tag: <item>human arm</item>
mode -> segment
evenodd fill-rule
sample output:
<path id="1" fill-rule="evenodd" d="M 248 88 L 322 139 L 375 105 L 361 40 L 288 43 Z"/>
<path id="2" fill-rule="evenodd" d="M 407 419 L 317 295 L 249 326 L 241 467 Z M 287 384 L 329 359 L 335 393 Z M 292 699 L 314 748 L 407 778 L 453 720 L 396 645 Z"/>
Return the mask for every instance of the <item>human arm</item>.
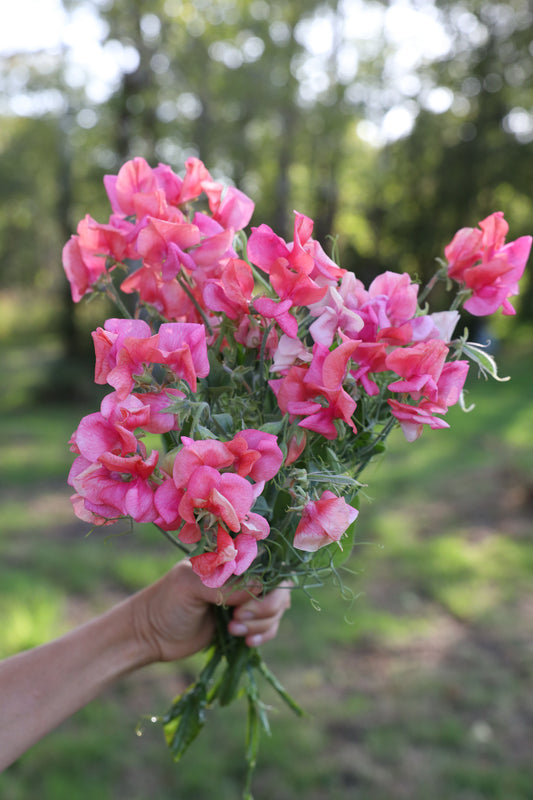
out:
<path id="1" fill-rule="evenodd" d="M 282 614 L 289 604 L 289 590 L 281 588 L 258 600 L 245 591 L 225 593 L 205 587 L 192 571 L 188 561 L 178 564 L 157 582 L 58 639 L 11 657 L 0 663 L 0 770 L 6 768 L 33 744 L 123 676 L 147 664 L 184 658 L 208 645 L 214 633 L 213 604 L 223 602 L 235 607 L 229 632 L 244 637 L 249 645 L 255 646 L 274 637 Z"/>

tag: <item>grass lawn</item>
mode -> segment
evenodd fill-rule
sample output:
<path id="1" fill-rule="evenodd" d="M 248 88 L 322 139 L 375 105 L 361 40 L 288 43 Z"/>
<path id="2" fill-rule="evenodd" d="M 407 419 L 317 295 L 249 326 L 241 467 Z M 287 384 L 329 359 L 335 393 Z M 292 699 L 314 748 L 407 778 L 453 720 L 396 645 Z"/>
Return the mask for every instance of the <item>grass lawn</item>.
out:
<path id="1" fill-rule="evenodd" d="M 368 484 L 358 520 L 358 542 L 343 578 L 345 599 L 335 585 L 316 591 L 313 604 L 297 592 L 277 640 L 264 647 L 264 656 L 308 713 L 304 720 L 295 719 L 273 697 L 272 738 L 263 740 L 254 788 L 255 800 L 349 800 L 528 800 L 532 797 L 533 677 L 533 533 L 533 394 L 531 386 L 531 348 L 526 342 L 518 352 L 500 354 L 501 373 L 513 376 L 509 384 L 470 380 L 469 401 L 477 404 L 470 415 L 453 408 L 449 416 L 450 430 L 423 433 L 422 439 L 409 446 L 397 432 L 391 439 L 388 455 L 365 473 Z M 0 401 L 0 583 L 1 655 L 45 641 L 159 576 L 175 557 L 164 537 L 145 525 L 130 532 L 125 524 L 91 533 L 72 515 L 66 478 L 71 458 L 67 442 L 81 415 L 95 408 L 39 405 L 38 380 L 24 368 L 27 349 L 7 352 L 8 389 Z M 245 774 L 242 761 L 245 715 L 239 704 L 213 715 L 197 743 L 178 766 L 171 763 L 159 729 L 142 716 L 164 711 L 171 697 L 185 687 L 201 661 L 198 657 L 178 665 L 156 665 L 129 677 L 56 730 L 0 776 L 0 796 L 4 800 L 93 800 L 236 800 Z M 41 358 L 33 349 L 31 359 L 36 367 L 54 361 L 54 344 L 43 342 Z"/>

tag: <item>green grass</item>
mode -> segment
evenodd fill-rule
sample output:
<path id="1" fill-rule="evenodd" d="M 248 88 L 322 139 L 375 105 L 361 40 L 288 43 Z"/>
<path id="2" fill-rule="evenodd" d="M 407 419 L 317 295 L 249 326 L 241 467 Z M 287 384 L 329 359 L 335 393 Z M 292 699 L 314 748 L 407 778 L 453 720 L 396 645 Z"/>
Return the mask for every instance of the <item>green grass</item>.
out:
<path id="1" fill-rule="evenodd" d="M 267 660 L 308 713 L 304 721 L 294 717 L 269 693 L 273 737 L 263 741 L 254 792 L 255 800 L 324 800 L 404 800 L 530 800 L 533 772 L 530 759 L 533 616 L 530 590 L 533 573 L 533 395 L 530 387 L 531 349 L 524 344 L 521 351 L 501 357 L 501 373 L 513 375 L 509 384 L 470 380 L 469 401 L 477 404 L 470 415 L 453 408 L 448 431 L 424 432 L 422 440 L 408 445 L 399 434 L 392 435 L 386 457 L 365 474 L 368 485 L 359 515 L 357 545 L 342 578 L 344 592 L 331 585 L 313 591 L 313 601 L 297 592 L 278 638 L 263 649 Z M 2 656 L 47 640 L 163 574 L 175 556 L 165 539 L 150 526 L 105 528 L 91 532 L 72 515 L 66 478 L 72 458 L 67 442 L 81 415 L 95 408 L 31 404 L 31 387 L 38 384 L 35 350 L 6 351 L 11 385 L 0 401 L 0 503 L 0 607 Z M 61 726 L 0 776 L 0 796 L 6 800 L 50 800 L 91 799 L 236 800 L 242 785 L 245 711 L 239 704 L 211 715 L 207 727 L 180 765 L 172 765 L 158 727 L 145 721 L 141 737 L 134 732 L 143 714 L 161 713 L 201 665 L 200 656 L 178 665 L 156 665 L 130 677 Z"/>

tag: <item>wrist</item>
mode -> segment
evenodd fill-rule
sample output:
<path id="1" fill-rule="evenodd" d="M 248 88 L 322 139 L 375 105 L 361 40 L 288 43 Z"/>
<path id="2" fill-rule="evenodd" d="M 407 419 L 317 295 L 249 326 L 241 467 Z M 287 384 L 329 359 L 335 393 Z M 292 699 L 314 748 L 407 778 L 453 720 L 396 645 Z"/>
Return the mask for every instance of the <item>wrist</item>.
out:
<path id="1" fill-rule="evenodd" d="M 150 613 L 150 593 L 153 587 L 147 587 L 125 601 L 129 613 L 131 634 L 133 642 L 136 661 L 135 668 L 144 666 L 164 660 L 161 651 Z"/>

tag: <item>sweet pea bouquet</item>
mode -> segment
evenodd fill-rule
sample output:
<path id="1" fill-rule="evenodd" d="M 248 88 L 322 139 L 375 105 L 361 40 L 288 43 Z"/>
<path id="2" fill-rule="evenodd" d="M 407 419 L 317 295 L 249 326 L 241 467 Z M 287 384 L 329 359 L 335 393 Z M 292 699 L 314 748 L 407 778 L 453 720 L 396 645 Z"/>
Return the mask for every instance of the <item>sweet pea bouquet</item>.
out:
<path id="1" fill-rule="evenodd" d="M 510 302 L 529 256 L 531 236 L 505 243 L 508 226 L 500 211 L 454 235 L 430 283 L 423 289 L 406 273 L 384 272 L 367 287 L 351 272 L 340 267 L 312 237 L 313 221 L 303 214 L 295 213 L 293 241 L 286 242 L 264 223 L 252 229 L 248 239 L 243 232 L 252 217 L 253 203 L 243 192 L 215 181 L 199 159 L 188 158 L 183 178 L 162 164 L 152 169 L 143 158 L 135 158 L 103 180 L 113 213 L 104 225 L 86 215 L 63 250 L 63 262 L 75 303 L 87 294 L 106 293 L 116 304 L 121 315 L 107 320 L 93 334 L 96 357 L 95 382 L 110 387 L 98 410 L 82 419 L 70 442 L 76 456 L 69 475 L 75 514 L 97 527 L 123 518 L 150 524 L 189 557 L 194 571 L 208 587 L 260 585 L 265 593 L 286 580 L 305 591 L 337 573 L 351 552 L 363 469 L 383 449 L 386 436 L 398 425 L 411 443 L 427 428 L 444 429 L 447 408 L 461 401 L 470 360 L 484 372 L 497 377 L 494 359 L 465 335 L 455 335 L 461 305 L 473 315 L 515 312 Z M 179 759 L 204 725 L 206 708 L 244 695 L 248 704 L 247 758 L 249 773 L 245 794 L 250 797 L 250 774 L 256 759 L 260 729 L 269 729 L 266 708 L 260 697 L 260 681 L 266 680 L 295 711 L 300 710 L 265 664 L 259 652 L 227 633 L 224 607 L 220 607 L 216 637 L 196 682 L 172 704 L 162 723 L 174 758 Z M 426 298 L 437 281 L 444 281 L 451 292 L 450 310 L 431 313 Z"/>

